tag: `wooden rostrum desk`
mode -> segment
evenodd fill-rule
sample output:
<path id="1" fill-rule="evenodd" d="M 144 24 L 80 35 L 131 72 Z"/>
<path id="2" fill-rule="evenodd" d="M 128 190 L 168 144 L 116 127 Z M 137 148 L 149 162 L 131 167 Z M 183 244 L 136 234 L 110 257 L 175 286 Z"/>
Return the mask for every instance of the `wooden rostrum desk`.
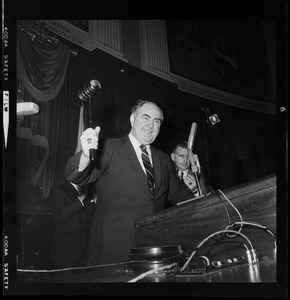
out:
<path id="1" fill-rule="evenodd" d="M 175 283 L 197 282 L 204 283 L 211 282 L 246 283 L 276 283 L 276 260 L 265 260 L 253 265 L 246 263 L 226 267 L 218 269 L 212 269 L 202 274 L 185 275 L 177 274 L 168 276 L 163 273 L 148 275 L 137 282 L 146 282 Z M 21 283 L 127 283 L 142 273 L 143 272 L 126 272 L 125 269 L 124 264 L 114 264 L 116 265 L 97 266 L 84 269 L 78 269 L 48 273 L 44 272 L 18 272 L 18 282 Z"/>
<path id="2" fill-rule="evenodd" d="M 245 244 L 248 244 L 240 235 L 235 238 L 227 237 L 223 234 L 214 236 L 206 241 L 202 247 L 198 249 L 192 260 L 196 264 L 206 257 L 209 264 L 202 270 L 191 269 L 191 274 L 187 272 L 180 272 L 180 268 L 185 261 L 178 262 L 173 271 L 154 273 L 137 281 L 140 282 L 276 282 L 276 257 L 274 251 L 275 240 L 273 236 L 260 228 L 249 226 L 243 226 L 242 231 L 252 243 L 257 255 L 258 261 L 252 265 L 247 261 Z M 229 223 L 240 221 L 240 217 L 231 205 L 220 195 L 213 194 L 175 207 L 169 208 L 161 212 L 136 220 L 136 233 L 137 249 L 180 245 L 186 258 L 192 253 L 201 241 L 213 233 L 225 229 Z M 276 177 L 273 176 L 265 179 L 224 191 L 223 192 L 241 214 L 243 221 L 256 222 L 264 225 L 276 235 Z M 128 282 L 148 270 L 145 269 L 130 268 L 130 262 L 69 270 L 49 272 L 38 272 L 18 270 L 18 282 L 67 283 Z M 164 264 L 168 263 L 166 258 Z"/>
<path id="3" fill-rule="evenodd" d="M 231 223 L 241 221 L 237 212 L 225 198 L 221 193 L 214 193 L 206 197 L 197 199 L 165 210 L 161 212 L 144 217 L 136 221 L 136 239 L 137 247 L 141 247 L 167 245 L 180 245 L 186 251 L 194 250 L 206 237 L 218 231 L 223 230 Z M 252 182 L 250 184 L 238 186 L 221 192 L 226 196 L 239 212 L 243 220 L 255 222 L 262 224 L 269 228 L 276 235 L 276 176 L 272 176 L 264 179 Z M 245 240 L 241 238 L 224 238 L 224 235 L 220 235 L 208 240 L 198 252 L 197 254 L 206 256 L 212 260 L 225 261 L 228 259 L 245 254 L 245 247 L 240 243 L 245 243 Z M 270 258 L 273 254 L 274 244 L 274 238 L 265 231 L 253 226 L 243 226 L 241 232 L 249 238 L 253 245 L 259 257 L 266 257 Z M 238 230 L 239 226 L 233 229 Z"/>

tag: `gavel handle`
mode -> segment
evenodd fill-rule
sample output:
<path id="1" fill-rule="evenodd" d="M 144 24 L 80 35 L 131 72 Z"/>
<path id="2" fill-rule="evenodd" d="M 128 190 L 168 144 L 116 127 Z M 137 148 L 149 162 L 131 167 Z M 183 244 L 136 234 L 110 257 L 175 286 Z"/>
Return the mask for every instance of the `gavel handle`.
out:
<path id="1" fill-rule="evenodd" d="M 89 125 L 92 129 L 93 126 L 92 125 L 92 103 L 90 95 L 88 98 L 88 119 Z M 90 149 L 89 153 L 90 157 L 90 162 L 95 162 L 96 160 L 96 149 Z"/>
<path id="2" fill-rule="evenodd" d="M 89 153 L 90 157 L 90 162 L 95 162 L 96 160 L 96 149 L 90 149 Z"/>

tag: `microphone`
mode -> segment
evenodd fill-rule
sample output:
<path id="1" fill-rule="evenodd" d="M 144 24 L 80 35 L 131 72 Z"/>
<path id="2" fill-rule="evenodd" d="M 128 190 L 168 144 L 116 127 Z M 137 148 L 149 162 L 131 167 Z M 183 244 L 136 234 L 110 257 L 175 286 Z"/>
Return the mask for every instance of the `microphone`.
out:
<path id="1" fill-rule="evenodd" d="M 196 134 L 197 128 L 197 124 L 193 122 L 191 127 L 190 134 L 188 138 L 187 148 L 191 150 L 193 147 Z"/>
<path id="2" fill-rule="evenodd" d="M 91 97 L 99 93 L 101 89 L 101 85 L 99 81 L 93 79 L 86 83 L 82 89 L 79 89 L 78 94 L 80 100 L 85 101 L 89 100 L 88 115 L 88 120 L 91 128 L 92 126 L 92 112 L 91 101 Z M 96 160 L 96 149 L 90 149 L 90 160 L 91 162 L 95 162 Z"/>
<path id="3" fill-rule="evenodd" d="M 189 137 L 188 138 L 188 142 L 187 147 L 189 151 L 189 158 L 191 163 L 191 167 L 193 172 L 199 172 L 200 170 L 200 168 L 197 154 L 193 154 L 192 151 L 192 150 L 194 143 L 195 138 L 197 129 L 197 125 L 196 123 L 192 123 L 192 124 Z"/>
<path id="4" fill-rule="evenodd" d="M 190 134 L 189 134 L 187 147 L 189 151 L 189 157 L 191 164 L 191 168 L 196 181 L 198 193 L 200 197 L 202 194 L 201 188 L 199 183 L 198 174 L 196 173 L 200 173 L 200 167 L 198 159 L 198 156 L 193 154 L 192 151 L 196 134 L 197 128 L 197 124 L 194 122 L 193 122 L 191 127 Z"/>

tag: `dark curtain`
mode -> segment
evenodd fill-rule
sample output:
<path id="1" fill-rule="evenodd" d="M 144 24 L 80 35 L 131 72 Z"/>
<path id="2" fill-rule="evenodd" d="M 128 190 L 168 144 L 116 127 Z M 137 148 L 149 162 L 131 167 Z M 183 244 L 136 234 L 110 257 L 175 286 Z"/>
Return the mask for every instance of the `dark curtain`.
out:
<path id="1" fill-rule="evenodd" d="M 32 116 L 25 116 L 22 124 L 22 128 L 30 128 L 32 137 L 35 136 L 40 136 L 47 140 L 49 147 L 49 154 L 44 167 L 39 177 L 36 178 L 38 182 L 35 182 L 35 176 L 45 155 L 45 152 L 42 147 L 33 146 L 30 138 L 28 142 L 28 148 L 26 151 L 26 157 L 22 157 L 22 161 L 25 159 L 26 163 L 19 162 L 17 167 L 21 170 L 23 165 L 27 168 L 26 173 L 31 175 L 25 180 L 25 183 L 36 185 L 42 190 L 44 197 L 47 197 L 49 193 L 50 187 L 56 184 L 64 182 L 64 175 L 66 142 L 65 135 L 66 137 L 67 89 L 66 79 L 59 93 L 54 99 L 48 102 L 41 102 L 35 99 L 25 90 L 24 97 L 27 102 L 35 102 L 39 107 L 39 114 Z M 20 146 L 18 150 L 19 151 L 24 150 Z M 26 171 L 22 170 L 22 174 Z"/>
<path id="2" fill-rule="evenodd" d="M 57 44 L 41 40 L 37 38 L 31 40 L 25 32 L 19 30 L 17 36 L 17 72 L 19 77 L 32 97 L 42 102 L 51 100 L 55 98 L 59 92 L 64 82 L 69 61 L 70 51 L 68 47 L 61 44 Z"/>
<path id="3" fill-rule="evenodd" d="M 275 167 L 274 154 L 268 152 L 268 149 L 264 147 L 263 138 L 263 125 L 261 121 L 249 118 L 247 119 L 238 117 L 232 114 L 219 114 L 222 121 L 214 125 L 206 124 L 207 146 L 211 173 L 209 178 L 214 189 L 224 189 L 261 178 L 268 175 L 275 173 Z"/>
<path id="4" fill-rule="evenodd" d="M 35 115 L 18 118 L 18 126 L 20 126 L 18 137 L 18 184 L 18 195 L 32 202 L 36 195 L 39 200 L 40 195 L 45 199 L 48 195 L 52 185 L 64 182 L 66 120 L 67 91 L 66 76 L 70 53 L 70 49 L 65 45 L 48 42 L 37 38 L 33 39 L 23 31 L 18 30 L 17 39 L 17 67 L 18 89 L 22 91 L 23 99 L 17 99 L 17 101 L 34 102 L 39 106 L 39 112 Z M 47 145 L 43 147 L 44 143 L 32 144 L 33 137 L 38 137 L 38 140 L 45 141 Z M 48 151 L 48 156 L 42 170 L 40 167 Z M 24 128 L 29 135 L 21 135 Z M 22 146 L 25 142 L 26 146 Z M 26 178 L 19 178 L 22 176 Z"/>

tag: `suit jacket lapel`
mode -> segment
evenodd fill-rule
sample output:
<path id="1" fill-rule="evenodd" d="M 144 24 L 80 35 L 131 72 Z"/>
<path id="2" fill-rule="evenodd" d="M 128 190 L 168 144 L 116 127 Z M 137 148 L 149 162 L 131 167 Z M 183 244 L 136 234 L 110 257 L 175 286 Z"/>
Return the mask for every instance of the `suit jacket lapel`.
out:
<path id="1" fill-rule="evenodd" d="M 73 187 L 71 183 L 67 182 L 65 182 L 65 187 L 64 185 L 67 194 L 71 197 L 73 197 L 77 198 L 79 195 L 77 190 Z"/>
<path id="2" fill-rule="evenodd" d="M 134 169 L 135 174 L 136 172 L 136 177 L 139 178 L 146 192 L 150 195 L 150 192 L 148 188 L 147 181 L 147 177 L 142 168 L 140 164 L 135 151 L 128 137 L 129 136 L 124 136 L 121 141 L 122 145 L 121 146 L 123 158 L 127 161 L 129 166 Z"/>

